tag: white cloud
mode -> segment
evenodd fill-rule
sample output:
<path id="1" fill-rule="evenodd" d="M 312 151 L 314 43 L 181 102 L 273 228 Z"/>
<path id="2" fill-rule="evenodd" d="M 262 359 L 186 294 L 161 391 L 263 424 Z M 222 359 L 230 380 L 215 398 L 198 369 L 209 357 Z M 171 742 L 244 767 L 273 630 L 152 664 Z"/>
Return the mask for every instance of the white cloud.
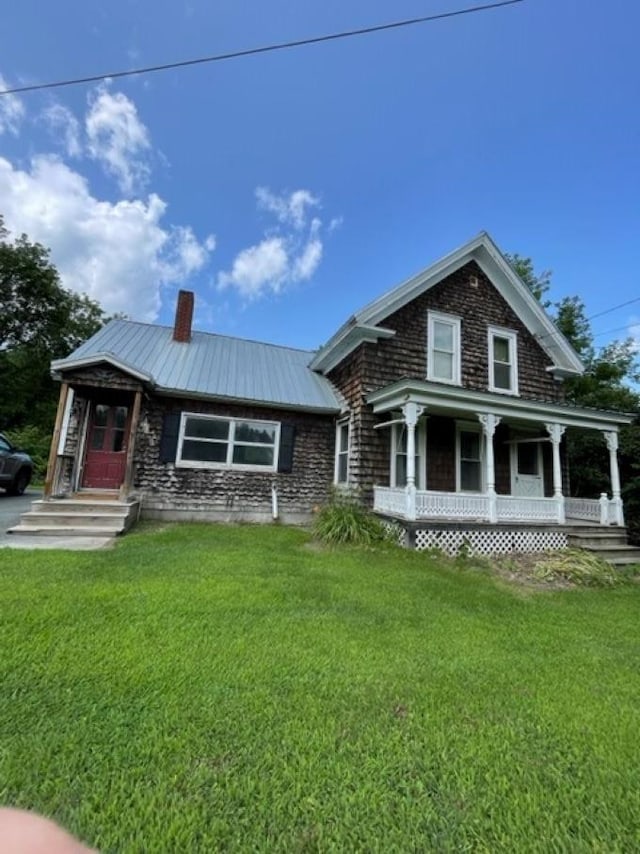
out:
<path id="1" fill-rule="evenodd" d="M 146 186 L 150 175 L 149 153 L 151 146 L 148 132 L 146 127 L 139 118 L 135 104 L 123 93 L 111 93 L 106 84 L 98 87 L 89 97 L 89 108 L 85 121 L 89 155 L 100 163 L 107 172 L 115 177 L 122 192 L 129 195 Z"/>
<path id="2" fill-rule="evenodd" d="M 305 227 L 307 220 L 307 208 L 318 207 L 319 199 L 311 194 L 309 190 L 297 190 L 288 195 L 279 195 L 272 193 L 267 187 L 258 187 L 255 192 L 259 208 L 275 214 L 279 222 L 285 225 L 289 225 L 299 230 Z"/>
<path id="3" fill-rule="evenodd" d="M 78 292 L 83 292 L 100 302 L 107 312 L 124 312 L 137 319 L 152 321 L 158 316 L 162 285 L 184 283 L 190 275 L 202 269 L 215 245 L 215 238 L 210 237 L 200 244 L 190 228 L 165 226 L 160 223 L 166 212 L 166 203 L 153 193 L 145 200 L 121 200 L 114 203 L 99 200 L 92 195 L 85 178 L 53 155 L 40 155 L 33 159 L 28 170 L 17 169 L 7 160 L 0 157 L 0 193 L 6 225 L 14 233 L 26 232 L 31 239 L 51 248 L 51 259 L 58 269 L 64 286 Z"/>
<path id="4" fill-rule="evenodd" d="M 320 205 L 319 199 L 308 190 L 303 189 L 287 194 L 276 194 L 265 187 L 258 187 L 255 192 L 258 208 L 274 215 L 278 224 L 275 228 L 269 228 L 261 241 L 239 252 L 233 262 L 231 270 L 218 273 L 218 289 L 234 288 L 245 299 L 254 299 L 269 293 L 280 293 L 286 286 L 310 279 L 318 268 L 323 254 L 323 243 L 321 238 L 322 222 L 316 215 L 310 219 L 310 211 Z"/>
<path id="5" fill-rule="evenodd" d="M 7 132 L 17 135 L 21 123 L 25 114 L 24 106 L 20 98 L 15 95 L 0 95 L 0 135 Z M 11 88 L 5 79 L 0 73 L 0 90 L 5 90 Z"/>
<path id="6" fill-rule="evenodd" d="M 70 110 L 59 103 L 54 103 L 43 111 L 43 117 L 46 123 L 54 134 L 60 138 L 65 152 L 69 157 L 78 157 L 82 151 L 80 124 L 75 116 Z"/>

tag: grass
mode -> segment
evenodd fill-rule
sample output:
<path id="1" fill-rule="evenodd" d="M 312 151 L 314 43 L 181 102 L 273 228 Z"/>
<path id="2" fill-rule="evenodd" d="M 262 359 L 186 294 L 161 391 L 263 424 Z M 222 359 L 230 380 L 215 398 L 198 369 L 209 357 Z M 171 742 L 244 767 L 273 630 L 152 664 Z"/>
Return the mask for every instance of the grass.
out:
<path id="1" fill-rule="evenodd" d="M 3 552 L 0 567 L 0 801 L 35 809 L 56 819 L 103 852 L 208 851 L 492 851 L 623 852 L 640 849 L 640 645 L 638 629 L 640 586 L 533 593 L 498 581 L 468 561 L 459 565 L 390 547 L 326 549 L 315 547 L 306 533 L 293 529 L 186 525 L 131 533 L 111 552 Z"/>

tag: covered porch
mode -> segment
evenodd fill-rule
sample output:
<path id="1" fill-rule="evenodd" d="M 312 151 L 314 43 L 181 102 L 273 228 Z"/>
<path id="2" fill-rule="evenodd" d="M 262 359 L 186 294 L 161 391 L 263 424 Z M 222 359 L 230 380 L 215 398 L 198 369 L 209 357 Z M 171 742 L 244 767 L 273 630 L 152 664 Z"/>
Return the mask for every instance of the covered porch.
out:
<path id="1" fill-rule="evenodd" d="M 373 508 L 378 513 L 401 520 L 557 526 L 576 524 L 624 527 L 624 516 L 617 455 L 619 426 L 632 420 L 624 414 L 582 409 L 565 405 L 424 382 L 402 381 L 370 394 L 367 400 L 376 415 L 383 417 L 373 429 L 388 432 L 389 483 L 373 485 Z M 603 452 L 609 456 L 609 483 L 603 483 L 601 495 L 590 498 L 571 498 L 567 494 L 570 475 L 566 465 L 564 438 L 567 427 L 599 431 L 603 438 Z"/>

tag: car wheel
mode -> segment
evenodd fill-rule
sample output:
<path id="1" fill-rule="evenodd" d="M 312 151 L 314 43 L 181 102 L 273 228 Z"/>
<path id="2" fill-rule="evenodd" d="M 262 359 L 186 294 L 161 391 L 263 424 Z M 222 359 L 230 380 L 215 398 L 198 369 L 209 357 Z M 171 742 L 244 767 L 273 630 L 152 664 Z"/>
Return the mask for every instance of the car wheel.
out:
<path id="1" fill-rule="evenodd" d="M 22 470 L 18 472 L 12 485 L 8 491 L 13 495 L 22 495 L 25 491 L 30 481 L 30 473 L 26 470 Z"/>

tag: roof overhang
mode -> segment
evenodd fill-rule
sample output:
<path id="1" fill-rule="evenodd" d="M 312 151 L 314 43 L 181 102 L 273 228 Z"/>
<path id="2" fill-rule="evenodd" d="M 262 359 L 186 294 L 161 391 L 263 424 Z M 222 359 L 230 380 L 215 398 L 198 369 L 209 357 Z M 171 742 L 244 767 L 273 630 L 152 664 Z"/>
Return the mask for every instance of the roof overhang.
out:
<path id="1" fill-rule="evenodd" d="M 51 363 L 51 375 L 56 379 L 61 379 L 64 374 L 68 371 L 76 370 L 103 364 L 107 364 L 142 382 L 153 385 L 153 378 L 150 374 L 143 372 L 138 369 L 133 367 L 109 352 L 100 352 L 88 356 L 75 359 L 71 358 L 56 360 Z"/>
<path id="2" fill-rule="evenodd" d="M 481 232 L 478 236 L 381 296 L 356 313 L 317 353 L 309 367 L 325 372 L 334 367 L 363 341 L 392 336 L 393 331 L 377 326 L 395 312 L 471 261 L 475 261 L 536 339 L 553 363 L 552 368 L 559 376 L 574 376 L 584 373 L 584 366 L 575 351 L 507 261 L 487 232 Z"/>
<path id="3" fill-rule="evenodd" d="M 354 323 L 353 319 L 341 327 L 325 346 L 321 348 L 311 361 L 309 367 L 313 370 L 320 371 L 326 374 L 339 364 L 345 357 L 363 343 L 374 343 L 379 340 L 393 337 L 397 333 L 393 330 L 368 324 Z"/>
<path id="4" fill-rule="evenodd" d="M 368 395 L 366 399 L 376 413 L 384 413 L 401 408 L 403 404 L 411 401 L 425 407 L 428 415 L 429 410 L 457 414 L 493 414 L 505 419 L 536 423 L 550 421 L 565 426 L 616 432 L 620 426 L 632 423 L 637 416 L 627 413 L 595 410 L 509 396 L 501 394 L 478 391 L 414 380 L 401 380 Z"/>

